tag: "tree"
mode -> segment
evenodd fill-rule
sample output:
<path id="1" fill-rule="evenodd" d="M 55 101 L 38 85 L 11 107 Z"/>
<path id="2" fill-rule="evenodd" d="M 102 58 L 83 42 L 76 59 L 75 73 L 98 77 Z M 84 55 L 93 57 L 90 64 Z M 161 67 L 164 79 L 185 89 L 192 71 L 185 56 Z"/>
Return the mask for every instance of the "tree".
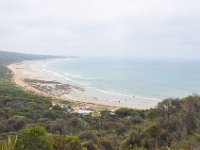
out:
<path id="1" fill-rule="evenodd" d="M 34 127 L 27 128 L 22 130 L 18 138 L 18 140 L 16 144 L 16 150 L 52 150 L 53 148 L 53 142 L 52 137 L 48 134 L 47 133 L 45 128 L 41 126 L 32 126 Z"/>

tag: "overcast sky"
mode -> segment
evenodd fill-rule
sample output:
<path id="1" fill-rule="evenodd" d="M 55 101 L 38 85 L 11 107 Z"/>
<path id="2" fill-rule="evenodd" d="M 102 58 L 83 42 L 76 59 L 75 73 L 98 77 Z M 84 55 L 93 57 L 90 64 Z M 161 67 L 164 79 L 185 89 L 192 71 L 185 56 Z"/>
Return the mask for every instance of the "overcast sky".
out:
<path id="1" fill-rule="evenodd" d="M 65 55 L 104 56 L 125 56 L 138 57 L 183 58 L 200 58 L 200 0 L 0 0 L 0 50 L 23 52 L 29 53 Z"/>

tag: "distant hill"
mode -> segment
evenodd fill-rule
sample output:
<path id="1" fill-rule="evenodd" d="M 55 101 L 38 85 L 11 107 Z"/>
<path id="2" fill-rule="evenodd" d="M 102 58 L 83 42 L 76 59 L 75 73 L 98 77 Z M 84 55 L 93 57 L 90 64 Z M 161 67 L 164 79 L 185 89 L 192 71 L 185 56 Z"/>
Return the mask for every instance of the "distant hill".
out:
<path id="1" fill-rule="evenodd" d="M 30 60 L 43 59 L 58 58 L 64 58 L 59 56 L 41 55 L 38 55 L 26 54 L 13 52 L 1 51 L 0 52 L 0 64 L 8 64 L 21 61 L 26 60 Z"/>

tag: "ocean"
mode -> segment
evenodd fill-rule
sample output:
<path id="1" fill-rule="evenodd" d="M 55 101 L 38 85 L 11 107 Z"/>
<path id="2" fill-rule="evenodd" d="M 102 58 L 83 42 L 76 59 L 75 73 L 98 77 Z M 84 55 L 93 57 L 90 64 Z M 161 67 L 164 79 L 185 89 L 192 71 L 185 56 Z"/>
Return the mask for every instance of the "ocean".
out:
<path id="1" fill-rule="evenodd" d="M 145 99 L 149 101 L 153 101 L 156 103 L 164 99 L 171 97 L 175 98 L 180 97 L 181 98 L 193 94 L 200 94 L 200 61 L 166 60 L 149 60 L 130 58 L 116 58 L 88 57 L 81 57 L 79 58 L 73 58 L 59 59 L 48 61 L 44 61 L 43 65 L 39 67 L 44 71 L 51 73 L 59 77 L 68 82 L 80 85 L 88 89 L 95 89 L 96 93 L 95 94 L 101 93 L 100 95 L 107 94 L 107 98 L 110 93 L 110 100 L 113 95 L 117 97 L 123 96 L 124 100 L 127 97 L 132 98 Z"/>

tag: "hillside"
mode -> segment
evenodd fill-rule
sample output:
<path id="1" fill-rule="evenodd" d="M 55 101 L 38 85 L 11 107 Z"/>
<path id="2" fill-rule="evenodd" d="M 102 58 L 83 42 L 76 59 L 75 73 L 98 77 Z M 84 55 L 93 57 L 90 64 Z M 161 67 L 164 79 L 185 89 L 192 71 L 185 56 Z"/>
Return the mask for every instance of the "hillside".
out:
<path id="1" fill-rule="evenodd" d="M 0 63 L 1 65 L 4 64 L 12 63 L 21 61 L 26 60 L 44 59 L 55 58 L 63 58 L 59 56 L 38 55 L 28 54 L 26 54 L 13 52 L 1 51 L 0 52 Z"/>
<path id="2" fill-rule="evenodd" d="M 138 110 L 122 108 L 112 113 L 107 110 L 102 110 L 100 116 L 82 115 L 76 113 L 72 113 L 73 109 L 70 102 L 66 101 L 59 101 L 60 105 L 52 105 L 52 98 L 40 96 L 34 93 L 24 91 L 11 82 L 10 76 L 10 71 L 5 67 L 1 65 L 0 68 L 0 150 L 85 150 L 158 150 L 174 150 L 178 149 L 189 150 L 189 149 L 194 150 L 200 149 L 200 96 L 194 95 L 181 99 L 177 99 L 169 98 L 158 104 L 158 105 L 155 109 L 145 110 Z M 14 53 L 1 52 L 1 54 L 8 57 L 1 60 L 2 63 L 15 62 L 21 60 L 45 58 L 41 56 L 32 56 Z"/>

